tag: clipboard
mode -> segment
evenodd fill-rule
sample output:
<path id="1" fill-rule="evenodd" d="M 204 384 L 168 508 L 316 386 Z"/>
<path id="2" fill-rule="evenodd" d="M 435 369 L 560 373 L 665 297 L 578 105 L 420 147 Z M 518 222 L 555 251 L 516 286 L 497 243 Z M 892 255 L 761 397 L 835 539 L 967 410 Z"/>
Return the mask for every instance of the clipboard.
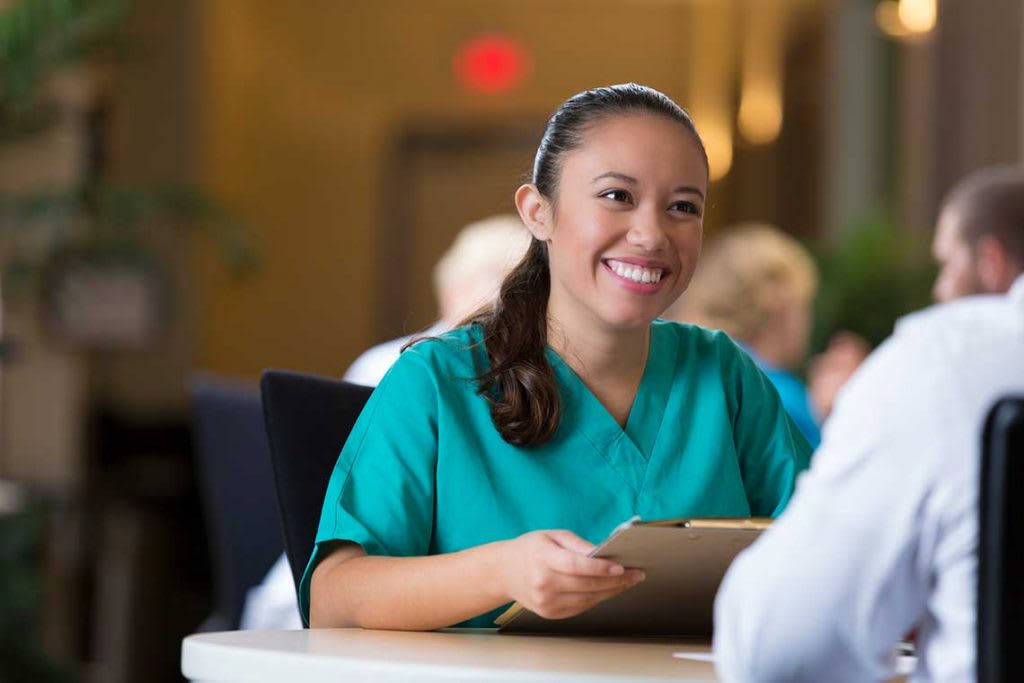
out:
<path id="1" fill-rule="evenodd" d="M 548 620 L 515 603 L 495 620 L 500 633 L 586 634 L 591 635 L 711 637 L 714 597 L 727 569 L 736 555 L 752 543 L 772 521 L 765 518 L 694 518 L 645 522 L 634 518 L 618 526 L 607 539 L 591 552 L 589 556 L 612 559 L 627 567 L 642 568 L 647 578 L 637 585 L 581 614 L 566 619 Z"/>

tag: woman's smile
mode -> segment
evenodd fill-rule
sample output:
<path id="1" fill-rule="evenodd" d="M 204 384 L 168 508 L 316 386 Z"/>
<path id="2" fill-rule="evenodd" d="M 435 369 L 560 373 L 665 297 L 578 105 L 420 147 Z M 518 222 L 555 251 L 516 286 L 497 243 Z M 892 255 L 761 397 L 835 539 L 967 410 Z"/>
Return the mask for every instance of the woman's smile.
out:
<path id="1" fill-rule="evenodd" d="M 602 259 L 602 264 L 617 284 L 629 292 L 641 295 L 652 295 L 660 292 L 667 282 L 666 276 L 671 272 L 665 263 L 650 260 L 628 257 L 622 258 L 610 258 Z"/>

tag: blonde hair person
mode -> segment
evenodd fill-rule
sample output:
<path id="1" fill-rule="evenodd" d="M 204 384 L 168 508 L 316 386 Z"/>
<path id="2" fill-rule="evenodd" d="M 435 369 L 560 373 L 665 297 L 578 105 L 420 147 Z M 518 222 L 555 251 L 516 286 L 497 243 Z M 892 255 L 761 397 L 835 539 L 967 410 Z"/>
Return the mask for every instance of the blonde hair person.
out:
<path id="1" fill-rule="evenodd" d="M 434 267 L 433 280 L 441 320 L 450 328 L 495 297 L 504 278 L 522 258 L 530 244 L 530 234 L 517 215 L 501 214 L 468 224 L 459 232 L 454 241 Z"/>
<path id="2" fill-rule="evenodd" d="M 788 371 L 800 363 L 807 352 L 812 319 L 813 302 L 818 286 L 818 271 L 809 252 L 795 239 L 770 224 L 749 223 L 728 228 L 709 242 L 701 257 L 700 264 L 686 292 L 665 314 L 667 318 L 722 330 L 744 346 L 779 391 L 787 411 L 811 445 L 816 447 L 821 438 L 818 420 L 811 406 L 806 387 Z"/>
<path id="3" fill-rule="evenodd" d="M 421 337 L 440 335 L 459 324 L 462 320 L 490 302 L 497 294 L 503 280 L 525 254 L 531 239 L 530 234 L 517 215 L 501 214 L 470 223 L 460 230 L 455 239 L 434 267 L 433 274 L 434 291 L 440 318 L 425 331 L 384 342 L 367 350 L 354 361 L 343 377 L 346 381 L 367 386 L 376 386 L 398 358 L 401 351 L 411 340 Z"/>

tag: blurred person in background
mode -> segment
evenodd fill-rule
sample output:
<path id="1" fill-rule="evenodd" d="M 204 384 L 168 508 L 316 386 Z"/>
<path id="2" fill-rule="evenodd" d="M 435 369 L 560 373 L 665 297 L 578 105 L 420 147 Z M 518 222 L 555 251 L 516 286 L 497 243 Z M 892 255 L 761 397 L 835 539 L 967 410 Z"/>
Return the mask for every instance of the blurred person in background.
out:
<path id="1" fill-rule="evenodd" d="M 975 680 L 979 467 L 984 419 L 997 399 L 1024 391 L 1024 174 L 1020 168 L 997 167 L 970 175 L 949 193 L 940 212 L 934 249 L 942 271 L 935 286 L 936 297 L 945 302 L 899 320 L 892 336 L 873 353 L 840 394 L 810 471 L 802 477 L 791 505 L 767 533 L 738 557 L 728 572 L 716 599 L 714 647 L 718 673 L 724 682 L 878 681 L 895 675 L 893 644 L 915 630 L 918 656 L 912 682 Z"/>
<path id="2" fill-rule="evenodd" d="M 420 336 L 436 336 L 446 331 L 495 297 L 504 278 L 523 256 L 530 242 L 530 234 L 516 215 L 504 214 L 477 221 L 464 227 L 435 266 L 433 274 L 434 287 L 440 319 L 424 332 L 385 342 L 370 349 L 357 358 L 344 375 L 346 381 L 369 386 L 376 386 L 409 341 Z M 261 584 L 250 590 L 242 613 L 240 629 L 273 629 L 302 628 L 291 571 L 286 556 L 282 555 L 272 567 Z"/>
<path id="3" fill-rule="evenodd" d="M 832 335 L 825 350 L 810 359 L 807 369 L 807 383 L 808 393 L 820 424 L 824 423 L 832 412 L 834 402 L 839 392 L 871 352 L 871 345 L 861 336 L 853 332 L 844 330 Z"/>
<path id="4" fill-rule="evenodd" d="M 997 166 L 984 169 L 970 175 L 953 188 L 940 213 L 933 242 L 933 254 L 941 269 L 932 291 L 935 301 L 944 302 L 968 295 L 986 293 L 1006 293 L 1016 279 L 1024 270 L 1024 191 L 1024 166 Z"/>
<path id="5" fill-rule="evenodd" d="M 820 443 L 819 417 L 822 413 L 811 401 L 807 388 L 791 370 L 804 361 L 808 348 L 814 301 L 818 283 L 818 272 L 810 254 L 797 240 L 771 225 L 751 223 L 728 228 L 708 242 L 690 286 L 681 298 L 664 314 L 666 318 L 722 330 L 744 347 L 777 389 L 787 412 L 813 449 Z"/>
<path id="6" fill-rule="evenodd" d="M 342 378 L 347 381 L 368 386 L 376 386 L 387 371 L 398 358 L 401 350 L 412 339 L 423 336 L 435 336 L 447 331 L 473 312 L 493 299 L 507 273 L 519 262 L 529 245 L 530 237 L 522 222 L 516 215 L 506 214 L 491 217 L 465 226 L 433 269 L 433 282 L 440 319 L 425 331 L 385 342 L 366 351 L 354 361 Z"/>

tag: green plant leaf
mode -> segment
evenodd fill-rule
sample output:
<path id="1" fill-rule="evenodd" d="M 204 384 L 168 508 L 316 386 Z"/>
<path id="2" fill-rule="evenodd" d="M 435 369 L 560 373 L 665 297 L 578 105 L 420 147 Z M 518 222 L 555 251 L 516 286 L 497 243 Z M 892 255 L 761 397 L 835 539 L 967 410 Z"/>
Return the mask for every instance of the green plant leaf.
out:
<path id="1" fill-rule="evenodd" d="M 883 212 L 867 214 L 847 230 L 839 242 L 814 250 L 821 274 L 821 284 L 817 299 L 816 323 L 812 347 L 819 350 L 825 347 L 830 335 L 846 329 L 860 335 L 875 346 L 890 335 L 897 318 L 929 305 L 931 287 L 935 274 L 935 268 L 931 261 L 927 240 L 900 227 Z"/>

